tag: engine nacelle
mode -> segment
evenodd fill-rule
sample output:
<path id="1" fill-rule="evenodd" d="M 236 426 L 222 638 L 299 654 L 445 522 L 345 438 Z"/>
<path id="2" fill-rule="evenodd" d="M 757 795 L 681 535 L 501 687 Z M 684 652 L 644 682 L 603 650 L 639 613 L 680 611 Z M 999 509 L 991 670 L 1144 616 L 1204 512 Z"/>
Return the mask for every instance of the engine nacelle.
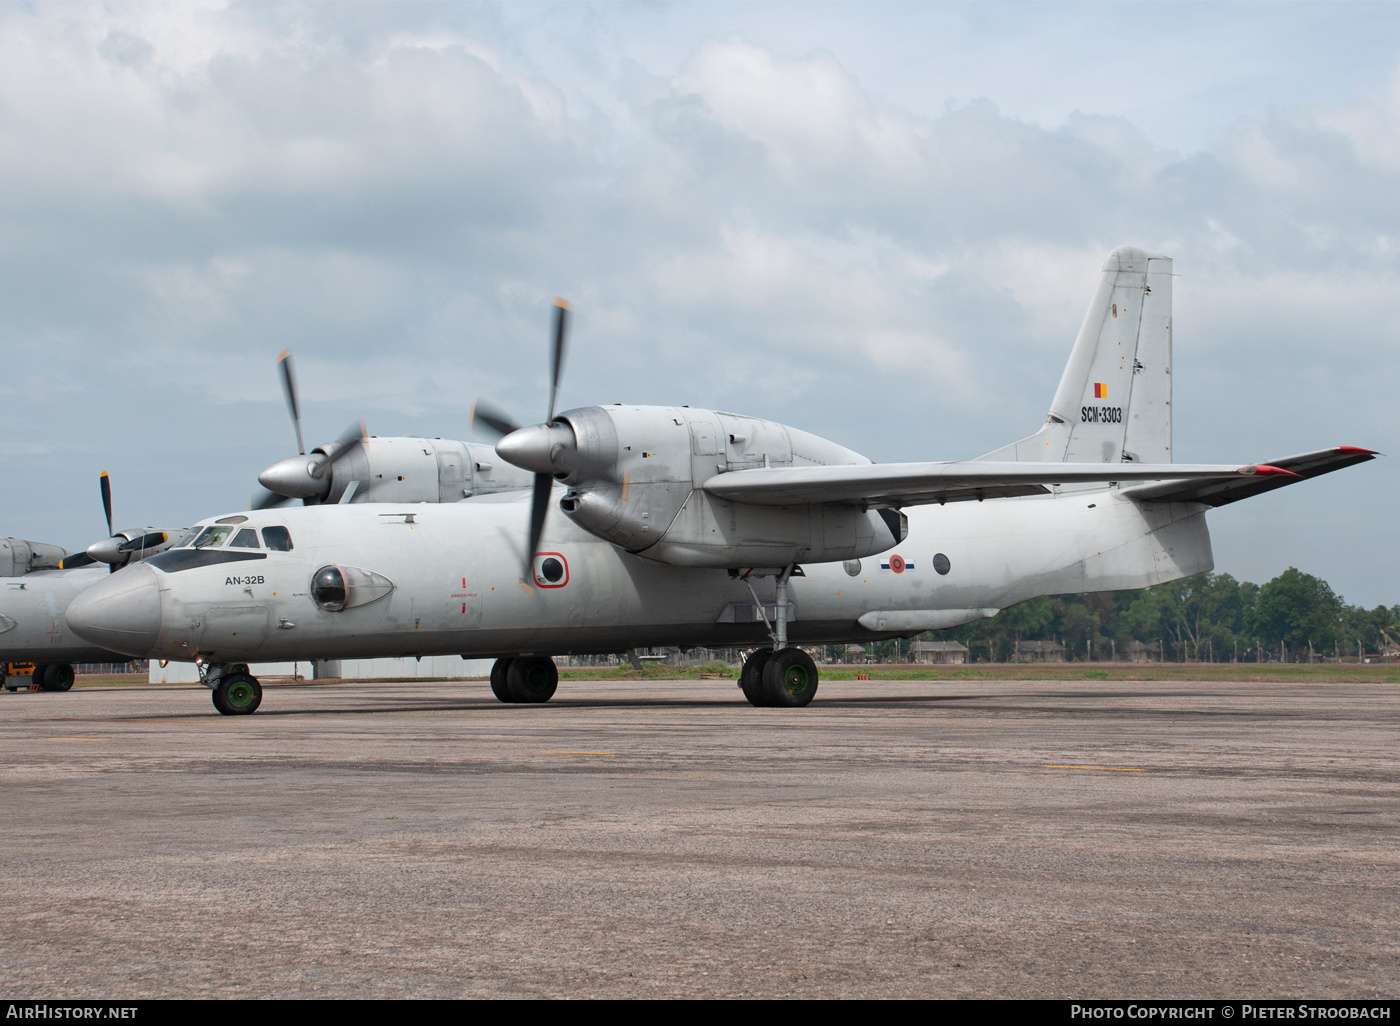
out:
<path id="1" fill-rule="evenodd" d="M 32 571 L 59 568 L 62 560 L 70 553 L 60 547 L 45 543 L 33 542 L 12 537 L 0 539 L 0 577 L 10 577 L 21 576 Z"/>
<path id="2" fill-rule="evenodd" d="M 613 406 L 583 408 L 562 413 L 552 425 L 526 429 L 502 450 L 537 470 L 547 467 L 572 488 L 559 503 L 564 513 L 585 530 L 646 558 L 678 566 L 731 568 L 845 560 L 872 555 L 896 545 L 907 534 L 907 520 L 899 512 L 824 504 L 781 507 L 750 505 L 719 499 L 700 487 L 714 475 L 749 468 L 865 464 L 871 461 L 833 442 L 777 423 L 726 413 L 686 408 Z"/>
<path id="3" fill-rule="evenodd" d="M 490 445 L 452 440 L 400 436 L 380 437 L 374 436 L 351 442 L 319 446 L 304 456 L 288 457 L 259 474 L 260 483 L 277 494 L 305 500 L 312 504 L 348 502 L 455 502 L 474 495 L 529 488 L 531 476 L 499 459 Z"/>

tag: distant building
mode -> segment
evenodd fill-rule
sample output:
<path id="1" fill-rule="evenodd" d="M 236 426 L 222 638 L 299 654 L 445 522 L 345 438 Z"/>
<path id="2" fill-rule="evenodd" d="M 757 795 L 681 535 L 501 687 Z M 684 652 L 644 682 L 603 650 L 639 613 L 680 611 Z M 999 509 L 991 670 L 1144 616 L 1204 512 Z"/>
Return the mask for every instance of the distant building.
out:
<path id="1" fill-rule="evenodd" d="M 929 641 L 917 639 L 910 645 L 910 657 L 912 662 L 926 664 L 966 664 L 969 650 L 966 646 L 956 641 Z"/>
<path id="2" fill-rule="evenodd" d="M 1126 653 L 1130 662 L 1143 663 L 1154 661 L 1162 661 L 1161 642 L 1149 644 L 1134 639 L 1126 647 Z"/>
<path id="3" fill-rule="evenodd" d="M 1015 660 L 1020 661 L 1043 662 L 1064 662 L 1064 645 L 1054 641 L 1017 641 L 1015 651 Z"/>

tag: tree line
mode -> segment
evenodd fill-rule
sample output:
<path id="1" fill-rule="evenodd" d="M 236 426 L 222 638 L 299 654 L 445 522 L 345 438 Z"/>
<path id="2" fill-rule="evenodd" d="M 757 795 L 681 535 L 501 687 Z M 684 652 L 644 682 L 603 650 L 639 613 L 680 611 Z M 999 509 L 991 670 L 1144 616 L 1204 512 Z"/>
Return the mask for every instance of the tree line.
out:
<path id="1" fill-rule="evenodd" d="M 997 616 L 946 631 L 928 633 L 926 639 L 958 640 L 969 648 L 969 660 L 1007 661 L 1013 656 L 1017 641 L 1055 641 L 1063 645 L 1065 660 L 1126 659 L 1133 641 L 1149 645 L 1154 659 L 1259 662 L 1292 662 L 1375 655 L 1400 637 L 1400 605 L 1366 608 L 1346 604 L 1324 580 L 1291 567 L 1263 585 L 1237 580 L 1227 573 L 1207 573 L 1135 591 L 1040 597 L 1001 611 Z M 873 656 L 895 657 L 894 642 L 869 647 Z"/>

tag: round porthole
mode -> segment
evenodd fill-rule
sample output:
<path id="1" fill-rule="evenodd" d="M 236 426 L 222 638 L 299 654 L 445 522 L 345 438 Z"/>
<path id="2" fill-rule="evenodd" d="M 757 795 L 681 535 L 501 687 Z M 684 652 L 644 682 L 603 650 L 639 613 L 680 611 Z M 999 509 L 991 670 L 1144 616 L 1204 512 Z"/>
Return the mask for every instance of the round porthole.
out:
<path id="1" fill-rule="evenodd" d="M 842 567 L 848 575 L 854 577 L 859 575 L 861 571 L 861 562 L 857 559 L 844 561 Z"/>
<path id="2" fill-rule="evenodd" d="M 949 558 L 944 553 L 936 553 L 933 558 L 933 566 L 936 572 L 940 575 L 947 575 L 950 571 L 951 566 Z"/>
<path id="3" fill-rule="evenodd" d="M 347 596 L 346 582 L 340 569 L 332 564 L 318 570 L 312 579 L 311 596 L 318 607 L 328 611 L 339 611 L 345 608 Z"/>
<path id="4" fill-rule="evenodd" d="M 556 558 L 550 557 L 543 560 L 540 565 L 540 575 L 548 582 L 552 584 L 561 580 L 564 574 L 563 564 Z"/>

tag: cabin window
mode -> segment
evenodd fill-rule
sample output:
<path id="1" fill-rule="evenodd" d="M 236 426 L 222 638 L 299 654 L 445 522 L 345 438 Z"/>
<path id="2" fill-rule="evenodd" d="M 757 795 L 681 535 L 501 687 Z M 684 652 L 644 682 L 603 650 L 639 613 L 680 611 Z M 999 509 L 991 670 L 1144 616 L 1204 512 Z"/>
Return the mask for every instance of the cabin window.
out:
<path id="1" fill-rule="evenodd" d="M 254 529 L 249 528 L 245 528 L 238 531 L 237 533 L 229 544 L 230 547 L 256 549 L 260 547 L 258 542 L 257 533 Z"/>
<path id="2" fill-rule="evenodd" d="M 294 548 L 288 529 L 283 526 L 271 526 L 262 529 L 262 536 L 266 548 L 273 551 L 290 551 Z"/>
<path id="3" fill-rule="evenodd" d="M 234 528 L 230 526 L 216 526 L 206 527 L 193 542 L 193 547 L 197 549 L 220 547 L 233 532 Z"/>

